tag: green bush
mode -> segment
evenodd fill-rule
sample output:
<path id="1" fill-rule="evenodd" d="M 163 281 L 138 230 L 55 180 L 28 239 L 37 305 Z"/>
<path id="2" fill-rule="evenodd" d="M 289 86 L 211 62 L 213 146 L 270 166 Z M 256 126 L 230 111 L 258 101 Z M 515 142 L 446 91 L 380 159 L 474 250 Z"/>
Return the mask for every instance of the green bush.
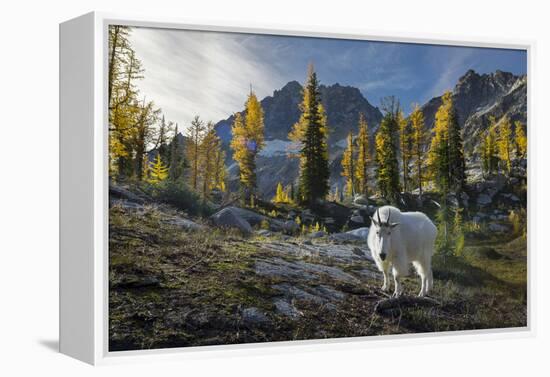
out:
<path id="1" fill-rule="evenodd" d="M 201 198 L 197 193 L 192 190 L 185 184 L 181 182 L 175 182 L 167 180 L 154 185 L 146 184 L 141 188 L 159 202 L 165 203 L 184 211 L 191 215 L 210 216 L 214 211 L 214 210 L 210 202 Z"/>

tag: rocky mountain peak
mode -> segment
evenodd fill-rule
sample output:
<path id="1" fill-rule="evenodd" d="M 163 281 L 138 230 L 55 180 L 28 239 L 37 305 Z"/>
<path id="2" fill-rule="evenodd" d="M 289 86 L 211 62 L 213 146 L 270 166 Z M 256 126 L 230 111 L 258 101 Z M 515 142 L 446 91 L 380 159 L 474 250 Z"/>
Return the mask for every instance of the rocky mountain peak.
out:
<path id="1" fill-rule="evenodd" d="M 464 130 L 465 145 L 467 150 L 474 151 L 479 140 L 478 136 L 487 128 L 490 116 L 494 116 L 498 119 L 506 115 L 513 121 L 517 120 L 526 123 L 526 76 L 498 70 L 492 73 L 480 74 L 471 69 L 458 79 L 453 91 L 453 100 L 458 116 L 459 123 Z M 435 114 L 441 103 L 441 97 L 434 97 L 422 107 L 428 127 L 433 127 Z"/>
<path id="2" fill-rule="evenodd" d="M 332 85 L 320 85 L 321 95 L 331 130 L 329 144 L 333 144 L 344 138 L 350 130 L 357 131 L 359 113 L 363 113 L 372 130 L 377 127 L 382 117 L 380 110 L 370 104 L 362 94 L 359 89 L 351 86 L 344 86 L 337 83 Z M 299 106 L 302 99 L 302 87 L 298 81 L 290 81 L 280 89 L 274 91 L 272 95 L 261 100 L 261 104 L 264 111 L 265 135 L 267 140 L 272 139 L 286 140 L 289 132 L 300 116 Z M 228 141 L 230 137 L 230 130 L 233 117 L 217 122 L 216 129 L 222 140 Z"/>

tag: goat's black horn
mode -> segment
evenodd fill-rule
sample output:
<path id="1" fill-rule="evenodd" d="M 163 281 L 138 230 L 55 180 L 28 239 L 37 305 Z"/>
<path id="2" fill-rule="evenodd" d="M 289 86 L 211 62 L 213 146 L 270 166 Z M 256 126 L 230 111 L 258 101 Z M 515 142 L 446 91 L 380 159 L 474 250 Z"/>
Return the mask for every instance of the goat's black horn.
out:
<path id="1" fill-rule="evenodd" d="M 388 218 L 386 223 L 389 227 L 390 223 L 391 213 L 391 209 L 388 209 Z"/>
<path id="2" fill-rule="evenodd" d="M 381 224 L 381 222 L 379 214 L 379 209 L 377 209 L 376 214 L 377 214 L 378 224 Z"/>

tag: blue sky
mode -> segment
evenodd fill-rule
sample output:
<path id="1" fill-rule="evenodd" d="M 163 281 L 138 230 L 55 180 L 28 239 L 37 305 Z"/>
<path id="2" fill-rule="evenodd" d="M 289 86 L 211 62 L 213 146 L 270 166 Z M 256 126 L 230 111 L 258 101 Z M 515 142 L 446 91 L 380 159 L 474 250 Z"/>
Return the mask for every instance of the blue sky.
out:
<path id="1" fill-rule="evenodd" d="M 395 94 L 400 100 L 405 111 L 409 112 L 413 103 L 424 103 L 431 98 L 453 88 L 459 78 L 470 68 L 480 73 L 489 73 L 498 69 L 516 74 L 527 73 L 526 51 L 349 40 L 224 33 L 145 28 L 135 28 L 130 40 L 145 69 L 145 78 L 138 83 L 142 93 L 161 107 L 167 119 L 178 123 L 183 130 L 197 113 L 205 120 L 217 121 L 225 118 L 242 108 L 251 84 L 260 98 L 271 94 L 291 80 L 304 81 L 308 63 L 313 62 L 322 84 L 329 85 L 336 83 L 358 87 L 371 104 L 378 106 L 382 97 Z"/>

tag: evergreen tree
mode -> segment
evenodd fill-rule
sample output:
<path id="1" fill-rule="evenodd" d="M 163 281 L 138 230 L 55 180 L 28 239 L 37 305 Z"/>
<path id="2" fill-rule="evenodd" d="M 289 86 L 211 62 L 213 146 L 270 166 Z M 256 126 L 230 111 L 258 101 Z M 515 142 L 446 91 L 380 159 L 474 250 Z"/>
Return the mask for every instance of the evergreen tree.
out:
<path id="1" fill-rule="evenodd" d="M 169 177 L 172 181 L 177 181 L 181 177 L 183 173 L 184 165 L 183 151 L 178 138 L 179 133 L 178 130 L 178 124 L 175 125 L 174 135 L 170 144 Z"/>
<path id="2" fill-rule="evenodd" d="M 423 170 L 423 166 L 425 158 L 425 149 L 428 135 L 425 129 L 425 124 L 423 112 L 417 104 L 414 108 L 410 116 L 410 119 L 412 131 L 412 157 L 415 161 L 415 168 L 416 180 L 419 190 L 419 197 L 422 198 L 423 188 L 423 183 L 425 178 Z"/>
<path id="3" fill-rule="evenodd" d="M 516 157 L 522 159 L 527 157 L 527 138 L 523 124 L 519 121 L 514 122 L 515 128 L 515 139 L 516 153 Z"/>
<path id="4" fill-rule="evenodd" d="M 124 77 L 125 67 L 127 63 L 127 57 L 131 49 L 129 38 L 131 31 L 131 27 L 120 25 L 110 25 L 108 30 L 109 54 L 108 58 L 109 60 L 108 94 L 109 106 L 112 110 L 112 105 L 113 93 L 117 91 L 117 85 L 124 81 Z"/>
<path id="5" fill-rule="evenodd" d="M 328 134 L 326 114 L 321 102 L 321 98 L 317 76 L 311 63 L 308 69 L 308 75 L 305 86 L 303 90 L 303 98 L 300 106 L 301 114 L 299 121 L 295 124 L 289 135 L 289 139 L 296 142 L 299 146 L 300 166 L 299 189 L 299 201 L 302 203 L 312 205 L 318 200 L 325 198 L 329 190 L 329 180 L 330 176 L 328 160 L 328 153 L 327 138 Z"/>
<path id="6" fill-rule="evenodd" d="M 169 161 L 170 157 L 169 156 L 170 149 L 168 145 L 168 135 L 172 126 L 172 124 L 170 121 L 167 125 L 164 115 L 163 115 L 160 122 L 159 126 L 157 143 L 156 144 L 156 148 L 161 157 L 165 161 Z"/>
<path id="7" fill-rule="evenodd" d="M 158 120 L 160 109 L 155 109 L 153 101 L 146 103 L 144 98 L 142 106 L 135 104 L 138 113 L 133 128 L 131 142 L 131 148 L 133 149 L 134 169 L 134 176 L 140 181 L 142 180 L 144 168 L 143 164 L 144 158 L 148 154 L 147 146 L 153 141 L 154 135 L 153 127 Z"/>
<path id="8" fill-rule="evenodd" d="M 215 155 L 214 159 L 215 163 L 214 180 L 214 187 L 224 192 L 226 191 L 226 182 L 225 184 L 226 176 L 226 172 L 225 161 L 226 155 L 224 151 L 221 146 L 221 140 L 218 139 L 218 146 L 215 151 Z"/>
<path id="9" fill-rule="evenodd" d="M 382 120 L 375 139 L 376 160 L 377 166 L 376 174 L 378 187 L 381 195 L 387 199 L 392 203 L 397 203 L 400 191 L 399 176 L 399 170 L 397 152 L 399 147 L 398 134 L 399 126 L 398 122 L 399 102 L 393 97 L 389 97 L 383 100 L 382 106 L 385 114 Z"/>
<path id="10" fill-rule="evenodd" d="M 141 173 L 142 179 L 143 181 L 147 181 L 148 183 L 150 176 L 150 165 L 149 156 L 146 154 L 143 155 L 142 164 L 142 175 Z"/>
<path id="11" fill-rule="evenodd" d="M 364 115 L 360 112 L 359 119 L 359 128 L 357 140 L 357 145 L 358 153 L 355 174 L 358 192 L 365 196 L 368 196 L 368 169 L 371 158 L 370 154 L 369 135 L 368 126 Z"/>
<path id="12" fill-rule="evenodd" d="M 512 142 L 513 144 L 512 136 L 512 132 L 510 119 L 506 115 L 501 120 L 498 128 L 499 134 L 497 143 L 498 147 L 498 151 L 499 157 L 502 162 L 504 166 L 504 169 L 508 175 L 511 173 L 512 161 Z"/>
<path id="13" fill-rule="evenodd" d="M 342 170 L 341 174 L 346 180 L 346 196 L 352 198 L 354 194 L 355 188 L 355 159 L 353 133 L 350 131 L 347 138 L 347 147 L 344 151 L 341 164 L 342 164 Z"/>
<path id="14" fill-rule="evenodd" d="M 441 193 L 446 194 L 451 190 L 460 191 L 464 185 L 465 175 L 465 166 L 461 134 L 455 110 L 453 105 L 451 92 L 446 92 L 443 96 L 442 103 L 437 112 L 435 117 L 434 136 L 432 140 L 429 155 L 429 163 L 431 170 L 431 174 L 434 179 L 436 186 Z"/>
<path id="15" fill-rule="evenodd" d="M 454 212 L 455 212 L 453 223 L 453 230 L 454 256 L 461 256 L 464 249 L 465 241 L 464 229 L 463 228 L 462 208 L 456 208 Z"/>
<path id="16" fill-rule="evenodd" d="M 489 127 L 480 145 L 481 151 L 482 167 L 485 174 L 491 175 L 497 172 L 499 159 L 498 152 L 497 144 L 496 121 L 494 117 L 491 117 Z"/>
<path id="17" fill-rule="evenodd" d="M 445 105 L 448 112 L 449 146 L 449 178 L 451 189 L 457 192 L 461 191 L 464 186 L 466 177 L 465 172 L 465 163 L 463 143 L 461 131 L 456 110 L 452 101 L 451 93 L 448 91 L 448 103 Z"/>
<path id="18" fill-rule="evenodd" d="M 199 116 L 195 116 L 190 126 L 187 131 L 187 144 L 185 150 L 186 154 L 186 158 L 190 166 L 190 185 L 194 190 L 198 190 L 200 161 L 200 145 L 204 136 L 205 128 L 204 123 L 200 120 Z"/>
<path id="19" fill-rule="evenodd" d="M 138 92 L 135 82 L 142 78 L 143 71 L 140 60 L 136 58 L 135 53 L 130 44 L 129 39 L 131 28 L 126 26 L 113 25 L 108 28 L 109 40 L 109 55 L 108 90 L 109 112 L 109 171 L 112 178 L 132 176 L 135 164 L 132 164 L 133 148 L 132 141 L 135 131 L 135 124 L 140 112 L 138 101 Z"/>
<path id="20" fill-rule="evenodd" d="M 165 180 L 168 176 L 168 169 L 161 159 L 160 154 L 157 153 L 157 155 L 154 161 L 150 163 L 149 174 L 149 182 L 153 184 L 157 184 Z"/>
<path id="21" fill-rule="evenodd" d="M 201 191 L 203 199 L 208 198 L 211 190 L 217 185 L 216 178 L 217 171 L 219 167 L 217 166 L 218 160 L 216 156 L 221 146 L 221 141 L 217 135 L 212 122 L 208 122 L 205 129 L 204 135 L 200 143 L 199 150 L 199 178 L 202 183 L 202 187 Z"/>
<path id="22" fill-rule="evenodd" d="M 265 145 L 264 138 L 264 117 L 262 107 L 255 94 L 251 91 L 245 105 L 246 116 L 244 120 L 240 113 L 236 113 L 232 129 L 232 134 L 231 147 L 234 152 L 233 157 L 239 166 L 239 172 L 242 195 L 244 201 L 250 200 L 251 204 L 254 200 L 252 197 L 256 196 L 256 156 Z"/>
<path id="23" fill-rule="evenodd" d="M 401 159 L 402 170 L 403 178 L 403 189 L 406 193 L 409 189 L 409 177 L 410 173 L 409 170 L 409 166 L 412 154 L 412 145 L 411 141 L 412 137 L 411 133 L 411 128 L 410 124 L 407 120 L 403 115 L 402 111 L 397 112 L 397 120 L 399 127 L 399 136 Z"/>

